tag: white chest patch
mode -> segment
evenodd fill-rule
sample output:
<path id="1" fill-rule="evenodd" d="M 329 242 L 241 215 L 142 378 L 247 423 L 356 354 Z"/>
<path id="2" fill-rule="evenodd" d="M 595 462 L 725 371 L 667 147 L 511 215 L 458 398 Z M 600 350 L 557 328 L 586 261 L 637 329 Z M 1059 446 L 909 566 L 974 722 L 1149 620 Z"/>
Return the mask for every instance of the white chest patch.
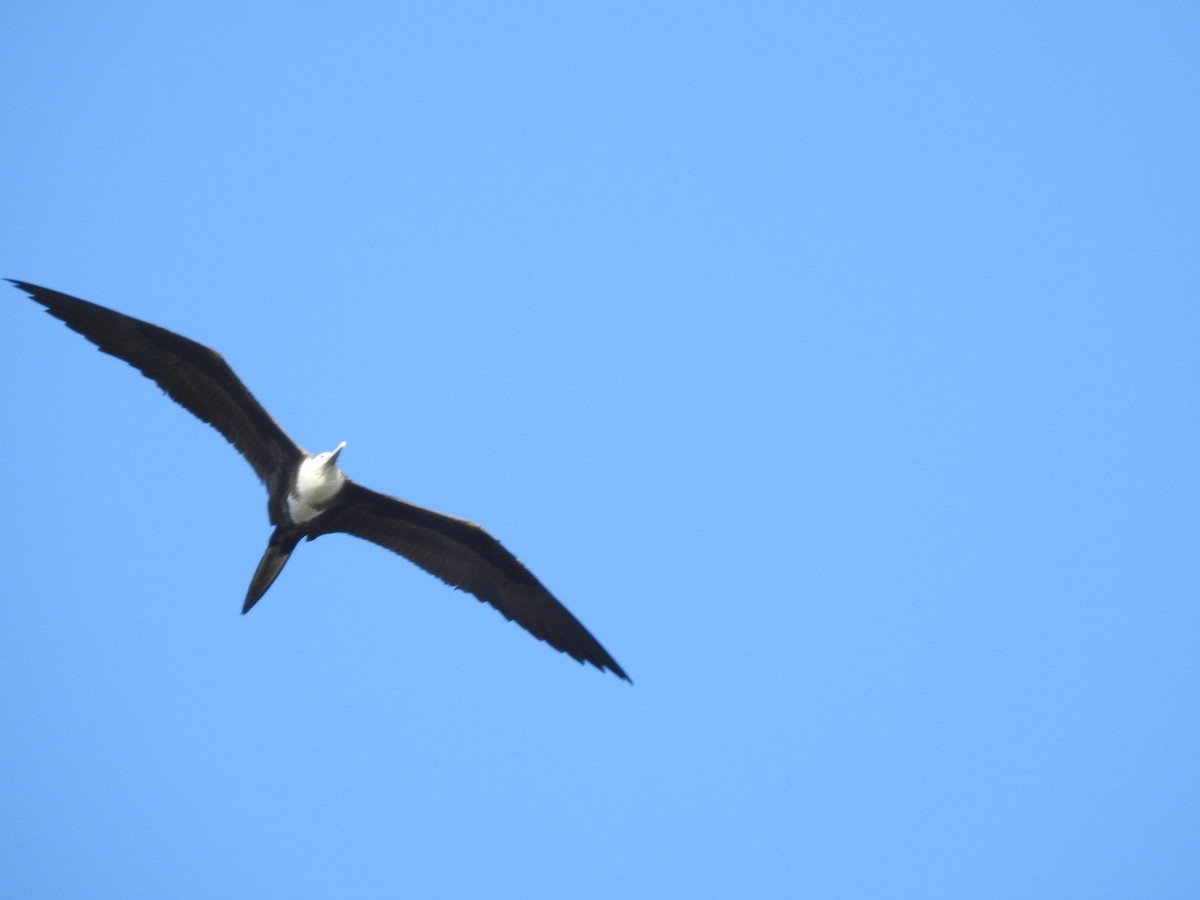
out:
<path id="1" fill-rule="evenodd" d="M 327 463 L 328 453 L 319 456 L 307 458 L 301 464 L 297 473 L 295 485 L 287 498 L 287 509 L 290 519 L 297 524 L 303 524 L 309 522 L 321 512 L 344 485 L 346 478 L 335 463 Z"/>

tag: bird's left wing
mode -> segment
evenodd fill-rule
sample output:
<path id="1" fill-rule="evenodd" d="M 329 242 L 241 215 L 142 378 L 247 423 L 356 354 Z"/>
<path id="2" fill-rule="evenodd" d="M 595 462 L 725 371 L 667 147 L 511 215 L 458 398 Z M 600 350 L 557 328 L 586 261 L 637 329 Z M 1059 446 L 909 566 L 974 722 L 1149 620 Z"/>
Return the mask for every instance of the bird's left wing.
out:
<path id="1" fill-rule="evenodd" d="M 540 639 L 581 662 L 588 662 L 602 670 L 607 669 L 628 681 L 626 673 L 590 633 L 510 552 L 478 525 L 401 501 L 348 481 L 332 503 L 313 523 L 317 534 L 343 532 L 376 543 L 403 556 L 450 585 L 475 595 Z"/>
<path id="2" fill-rule="evenodd" d="M 304 454 L 255 398 L 216 351 L 166 329 L 72 296 L 35 285 L 8 279 L 53 315 L 105 352 L 128 363 L 156 382 L 169 396 L 193 414 L 218 430 L 249 462 L 260 479 L 272 490 L 271 479 L 301 459 Z"/>

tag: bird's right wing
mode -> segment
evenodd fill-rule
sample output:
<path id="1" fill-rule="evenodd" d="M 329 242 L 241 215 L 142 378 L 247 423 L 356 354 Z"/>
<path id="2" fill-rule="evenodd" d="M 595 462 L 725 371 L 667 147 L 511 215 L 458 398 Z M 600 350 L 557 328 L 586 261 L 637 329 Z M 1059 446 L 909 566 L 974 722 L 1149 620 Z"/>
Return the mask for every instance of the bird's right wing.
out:
<path id="1" fill-rule="evenodd" d="M 303 452 L 259 403 L 217 352 L 171 331 L 75 297 L 32 284 L 9 279 L 55 317 L 96 345 L 102 351 L 127 362 L 159 385 L 174 400 L 197 417 L 213 426 L 248 460 L 261 481 L 273 490 L 272 478 L 302 458 Z"/>
<path id="2" fill-rule="evenodd" d="M 588 662 L 602 670 L 607 669 L 628 681 L 626 673 L 590 633 L 508 550 L 476 524 L 401 501 L 348 481 L 332 503 L 313 523 L 318 533 L 343 532 L 373 542 L 403 556 L 434 576 L 488 603 L 536 637 L 581 662 Z"/>

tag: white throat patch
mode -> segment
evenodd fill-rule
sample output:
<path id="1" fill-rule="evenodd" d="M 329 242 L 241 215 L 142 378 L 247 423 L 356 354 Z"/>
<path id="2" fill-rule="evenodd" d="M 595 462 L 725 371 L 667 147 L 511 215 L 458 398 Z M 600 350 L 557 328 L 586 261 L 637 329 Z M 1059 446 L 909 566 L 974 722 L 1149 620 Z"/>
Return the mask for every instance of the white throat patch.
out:
<path id="1" fill-rule="evenodd" d="M 308 457 L 301 462 L 296 477 L 296 481 L 287 498 L 287 512 L 292 521 L 297 524 L 304 524 L 315 518 L 344 485 L 346 477 L 335 462 L 328 462 L 330 453 L 322 453 L 315 457 Z"/>

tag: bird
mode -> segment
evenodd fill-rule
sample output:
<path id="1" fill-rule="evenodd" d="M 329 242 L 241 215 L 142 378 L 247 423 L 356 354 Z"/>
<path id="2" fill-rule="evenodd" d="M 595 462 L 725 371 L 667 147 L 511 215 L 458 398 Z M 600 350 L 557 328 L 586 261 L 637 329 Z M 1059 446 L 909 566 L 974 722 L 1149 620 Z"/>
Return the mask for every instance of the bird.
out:
<path id="1" fill-rule="evenodd" d="M 343 441 L 332 450 L 312 455 L 295 443 L 255 398 L 218 352 L 170 330 L 73 296 L 16 279 L 7 279 L 69 328 L 82 335 L 101 351 L 127 363 L 155 382 L 176 403 L 217 430 L 246 459 L 268 492 L 268 515 L 273 531 L 244 598 L 242 613 L 247 613 L 272 586 L 300 541 L 343 532 L 395 552 L 451 586 L 474 595 L 543 642 L 579 661 L 633 683 L 625 671 L 589 632 L 513 554 L 479 525 L 371 490 L 347 478 L 338 463 L 347 442 Z"/>

